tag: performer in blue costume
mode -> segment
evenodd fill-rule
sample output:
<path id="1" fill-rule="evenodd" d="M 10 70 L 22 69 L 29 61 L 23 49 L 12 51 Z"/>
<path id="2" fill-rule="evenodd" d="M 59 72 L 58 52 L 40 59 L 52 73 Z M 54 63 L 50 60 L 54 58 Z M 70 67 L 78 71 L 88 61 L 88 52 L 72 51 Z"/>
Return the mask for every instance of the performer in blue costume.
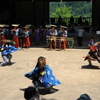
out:
<path id="1" fill-rule="evenodd" d="M 62 83 L 53 75 L 52 70 L 47 64 L 46 66 L 46 58 L 42 57 L 39 57 L 37 63 L 37 64 L 34 70 L 30 72 L 25 74 L 24 76 L 32 80 L 33 84 L 38 87 L 50 87 L 59 85 Z"/>
<path id="2" fill-rule="evenodd" d="M 12 57 L 11 53 L 15 52 L 16 51 L 20 49 L 14 47 L 13 45 L 16 43 L 10 40 L 4 40 L 2 41 L 6 43 L 4 44 L 0 47 L 1 55 L 3 59 L 3 62 L 0 63 L 0 66 L 6 65 L 7 63 L 11 63 L 11 59 Z"/>

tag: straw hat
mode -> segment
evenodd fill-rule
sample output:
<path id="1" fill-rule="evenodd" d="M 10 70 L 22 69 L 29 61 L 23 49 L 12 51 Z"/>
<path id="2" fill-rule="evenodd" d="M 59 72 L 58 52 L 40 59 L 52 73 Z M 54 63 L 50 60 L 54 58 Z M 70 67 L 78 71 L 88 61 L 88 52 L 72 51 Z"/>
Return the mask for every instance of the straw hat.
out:
<path id="1" fill-rule="evenodd" d="M 21 24 L 12 24 L 12 26 L 17 26 L 17 27 Z"/>
<path id="2" fill-rule="evenodd" d="M 33 25 L 29 24 L 26 24 L 25 27 L 31 27 Z"/>
<path id="3" fill-rule="evenodd" d="M 48 25 L 45 25 L 45 27 L 50 28 L 52 26 Z"/>
<path id="4" fill-rule="evenodd" d="M 65 26 L 60 26 L 60 27 L 64 28 L 68 28 Z"/>
<path id="5" fill-rule="evenodd" d="M 9 27 L 8 23 L 7 25 L 6 23 L 4 27 Z"/>
<path id="6" fill-rule="evenodd" d="M 29 28 L 29 26 L 24 26 L 26 27 L 22 27 L 25 28 Z"/>
<path id="7" fill-rule="evenodd" d="M 49 26 L 54 27 L 58 27 L 56 25 L 52 25 L 52 24 Z"/>
<path id="8" fill-rule="evenodd" d="M 11 40 L 5 40 L 7 39 L 3 40 L 1 41 L 3 42 L 11 42 Z"/>
<path id="9" fill-rule="evenodd" d="M 0 24 L 0 27 L 4 27 L 6 25 L 4 24 Z"/>

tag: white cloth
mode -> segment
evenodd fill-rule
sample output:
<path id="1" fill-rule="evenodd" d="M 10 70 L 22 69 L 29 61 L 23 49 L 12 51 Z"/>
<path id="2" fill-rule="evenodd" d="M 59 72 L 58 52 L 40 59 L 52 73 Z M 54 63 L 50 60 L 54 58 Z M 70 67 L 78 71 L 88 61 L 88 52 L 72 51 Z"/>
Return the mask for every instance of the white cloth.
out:
<path id="1" fill-rule="evenodd" d="M 86 31 L 84 29 L 80 29 L 76 32 L 78 32 L 78 37 L 83 37 L 83 33 Z"/>

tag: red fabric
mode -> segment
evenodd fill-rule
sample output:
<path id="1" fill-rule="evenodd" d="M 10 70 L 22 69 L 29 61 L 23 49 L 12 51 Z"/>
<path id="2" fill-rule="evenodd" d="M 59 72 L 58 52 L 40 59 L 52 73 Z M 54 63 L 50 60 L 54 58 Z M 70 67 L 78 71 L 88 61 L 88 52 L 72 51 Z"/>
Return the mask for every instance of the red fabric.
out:
<path id="1" fill-rule="evenodd" d="M 27 37 L 26 36 L 24 42 L 23 47 L 30 47 L 30 36 Z"/>
<path id="2" fill-rule="evenodd" d="M 61 41 L 60 44 L 60 49 L 66 49 L 67 48 L 66 41 Z"/>
<path id="3" fill-rule="evenodd" d="M 1 34 L 0 38 L 1 36 L 1 40 L 0 39 L 1 43 L 2 46 L 4 43 L 4 42 L 1 41 L 4 40 L 6 39 L 5 36 L 5 35 Z"/>
<path id="4" fill-rule="evenodd" d="M 94 51 L 96 49 L 95 46 L 90 46 L 90 51 Z"/>
<path id="5" fill-rule="evenodd" d="M 1 45 L 1 34 L 0 36 L 0 47 Z"/>
<path id="6" fill-rule="evenodd" d="M 13 36 L 13 40 L 16 44 L 15 43 L 14 47 L 20 47 L 19 43 L 19 39 L 18 36 Z"/>

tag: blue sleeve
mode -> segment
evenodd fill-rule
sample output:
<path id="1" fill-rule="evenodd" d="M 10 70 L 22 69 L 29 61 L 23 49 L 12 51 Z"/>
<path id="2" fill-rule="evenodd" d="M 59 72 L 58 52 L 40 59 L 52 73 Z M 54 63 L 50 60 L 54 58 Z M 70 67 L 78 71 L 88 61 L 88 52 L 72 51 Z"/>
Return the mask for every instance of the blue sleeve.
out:
<path id="1" fill-rule="evenodd" d="M 32 76 L 34 72 L 35 71 L 30 71 L 32 72 L 29 72 L 23 75 L 26 77 L 32 80 L 33 77 Z"/>
<path id="2" fill-rule="evenodd" d="M 23 75 L 26 77 L 32 80 L 33 79 L 33 75 L 38 68 L 35 68 L 34 70 Z"/>

